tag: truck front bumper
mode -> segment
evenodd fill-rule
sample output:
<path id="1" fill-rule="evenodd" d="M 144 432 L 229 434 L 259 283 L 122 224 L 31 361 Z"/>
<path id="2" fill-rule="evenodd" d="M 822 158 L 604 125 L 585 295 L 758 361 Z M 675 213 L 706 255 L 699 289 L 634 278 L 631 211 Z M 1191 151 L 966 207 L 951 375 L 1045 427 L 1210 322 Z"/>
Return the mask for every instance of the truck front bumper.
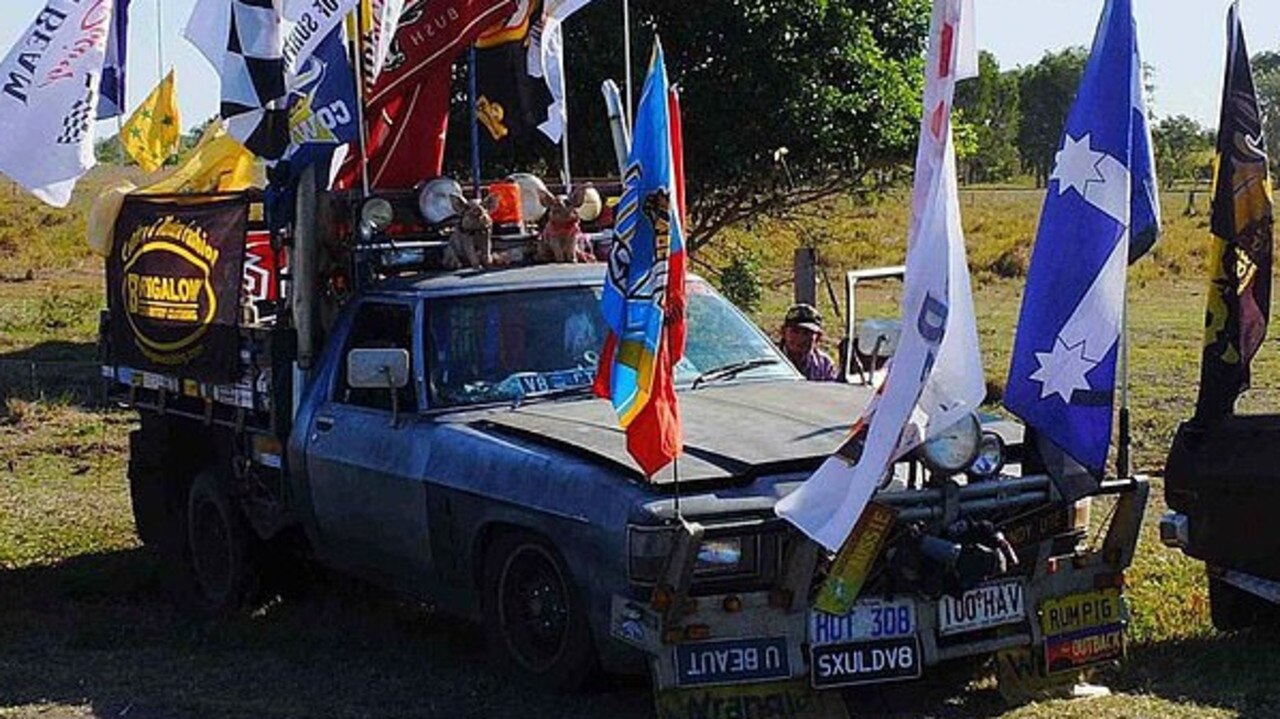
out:
<path id="1" fill-rule="evenodd" d="M 611 637 L 647 654 L 655 686 L 658 691 L 800 679 L 818 688 L 914 679 L 930 666 L 956 658 L 988 655 L 1005 650 L 1021 651 L 1038 675 L 1112 661 L 1123 655 L 1123 636 L 1129 613 L 1121 591 L 1124 570 L 1130 565 L 1149 491 L 1145 478 L 1111 488 L 1120 496 L 1101 547 L 1062 556 L 1051 556 L 1051 540 L 1041 541 L 1033 565 L 1018 574 L 995 578 L 977 590 L 1007 584 L 1007 595 L 1019 597 L 1021 605 L 992 623 L 967 629 L 953 617 L 970 592 L 956 601 L 915 595 L 859 598 L 859 606 L 889 606 L 912 616 L 894 631 L 859 624 L 852 635 L 839 637 L 841 658 L 821 662 L 842 667 L 843 676 L 833 677 L 815 661 L 838 643 L 814 634 L 814 621 L 822 614 L 803 601 L 790 602 L 776 590 L 686 598 L 676 623 L 646 602 L 615 595 L 610 624 Z"/>

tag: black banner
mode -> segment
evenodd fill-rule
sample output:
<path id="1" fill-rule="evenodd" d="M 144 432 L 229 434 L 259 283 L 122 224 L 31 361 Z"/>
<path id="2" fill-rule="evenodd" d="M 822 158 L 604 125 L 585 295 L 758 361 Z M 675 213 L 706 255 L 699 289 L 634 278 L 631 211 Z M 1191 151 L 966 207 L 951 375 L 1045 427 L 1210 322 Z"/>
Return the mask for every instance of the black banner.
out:
<path id="1" fill-rule="evenodd" d="M 531 43 L 531 35 L 540 32 L 542 0 L 520 0 L 516 10 L 504 24 L 496 26 L 477 39 L 477 78 L 478 96 L 477 113 L 486 150 L 490 152 L 530 142 L 537 133 L 537 126 L 546 119 L 551 96 L 544 79 L 529 76 L 527 58 Z"/>
<path id="2" fill-rule="evenodd" d="M 207 382 L 229 382 L 237 379 L 240 305 L 248 208 L 247 195 L 210 201 L 190 202 L 131 197 L 126 200 L 115 225 L 114 245 L 107 264 L 110 333 L 109 360 L 114 363 Z"/>
<path id="3" fill-rule="evenodd" d="M 1213 237 L 1209 253 L 1211 266 L 1199 395 L 1197 400 L 1196 417 L 1200 422 L 1211 422 L 1233 413 L 1236 399 L 1250 384 L 1250 363 L 1265 338 L 1270 310 L 1273 255 L 1273 219 L 1272 188 L 1268 171 L 1269 162 L 1262 133 L 1262 121 L 1248 54 L 1238 16 L 1233 5 L 1228 18 L 1229 46 L 1217 146 L 1217 171 L 1215 175 L 1211 225 Z"/>

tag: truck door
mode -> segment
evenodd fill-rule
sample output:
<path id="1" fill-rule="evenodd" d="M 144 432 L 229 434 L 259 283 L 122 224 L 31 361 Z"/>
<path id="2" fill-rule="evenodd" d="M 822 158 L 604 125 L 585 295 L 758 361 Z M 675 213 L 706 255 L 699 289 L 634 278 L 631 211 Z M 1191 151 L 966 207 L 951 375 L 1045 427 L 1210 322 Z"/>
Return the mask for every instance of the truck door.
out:
<path id="1" fill-rule="evenodd" d="M 415 303 L 365 299 L 358 307 L 328 398 L 314 414 L 308 434 L 307 462 L 312 503 L 318 532 L 325 551 L 337 562 L 397 585 L 414 585 L 428 578 L 431 562 L 427 517 L 425 474 L 430 444 L 422 434 L 428 426 L 420 420 L 422 356 L 413 328 L 420 326 Z M 397 391 L 394 414 L 391 389 L 355 389 L 346 382 L 347 356 L 352 349 L 399 348 L 410 352 L 410 383 Z"/>

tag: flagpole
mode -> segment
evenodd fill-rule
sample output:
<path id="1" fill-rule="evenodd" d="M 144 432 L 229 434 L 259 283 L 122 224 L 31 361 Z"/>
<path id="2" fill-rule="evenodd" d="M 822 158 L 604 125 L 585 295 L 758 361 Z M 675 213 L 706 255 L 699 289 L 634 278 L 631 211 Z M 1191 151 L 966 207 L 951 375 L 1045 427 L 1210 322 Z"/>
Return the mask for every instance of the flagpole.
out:
<path id="1" fill-rule="evenodd" d="M 567 104 L 567 97 L 564 104 L 564 118 L 562 124 L 561 148 L 562 152 L 562 177 L 565 195 L 571 192 L 571 180 L 570 157 Z"/>
<path id="2" fill-rule="evenodd" d="M 163 81 L 164 75 L 165 60 L 164 51 L 164 27 L 162 5 L 161 0 L 156 0 L 157 28 L 157 47 L 158 69 L 157 83 Z M 125 102 L 123 96 L 120 101 Z"/>
<path id="3" fill-rule="evenodd" d="M 364 32 L 362 5 L 358 3 L 353 12 L 355 16 L 355 32 L 349 43 L 349 51 L 351 55 L 356 97 L 356 107 L 355 114 L 358 127 L 357 148 L 357 161 L 361 170 L 362 196 L 368 196 L 370 192 L 370 182 L 367 158 L 367 146 L 368 142 L 364 104 L 364 82 L 362 45 Z"/>
<path id="4" fill-rule="evenodd" d="M 1132 476 L 1130 449 L 1131 439 L 1130 424 L 1128 363 L 1127 290 L 1121 305 L 1121 321 L 1117 361 L 1119 378 L 1120 400 L 1117 455 L 1116 459 L 1118 478 L 1125 479 Z"/>
<path id="5" fill-rule="evenodd" d="M 634 99 L 632 73 L 631 30 L 629 7 L 629 0 L 623 0 L 624 45 L 625 67 L 625 83 L 627 115 L 624 119 L 628 131 L 632 130 L 633 126 L 634 109 L 633 105 Z"/>
<path id="6" fill-rule="evenodd" d="M 481 160 L 478 112 L 477 51 L 474 42 L 470 48 L 468 58 L 468 88 L 470 115 L 471 166 L 474 198 L 478 200 L 481 199 Z"/>

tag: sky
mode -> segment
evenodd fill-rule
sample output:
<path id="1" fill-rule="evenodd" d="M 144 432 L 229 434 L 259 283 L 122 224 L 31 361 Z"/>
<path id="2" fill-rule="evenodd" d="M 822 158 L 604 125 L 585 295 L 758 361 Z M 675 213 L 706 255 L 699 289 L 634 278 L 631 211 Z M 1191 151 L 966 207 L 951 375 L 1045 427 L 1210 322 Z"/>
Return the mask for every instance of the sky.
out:
<path id="1" fill-rule="evenodd" d="M 1133 0 L 1144 61 L 1155 68 L 1155 113 L 1160 116 L 1185 114 L 1208 126 L 1216 126 L 1225 48 L 1225 17 L 1228 0 Z M 136 106 L 159 80 L 158 54 L 162 49 L 166 66 L 176 67 L 180 107 L 184 126 L 195 126 L 217 112 L 219 86 L 213 69 L 180 34 L 195 0 L 133 0 L 131 13 L 129 79 L 129 107 Z M 1090 43 L 1104 0 L 976 0 L 978 46 L 994 53 L 1004 68 L 1033 64 L 1047 51 Z M 1280 50 L 1280 0 L 1240 0 L 1250 53 L 1268 49 Z M 45 0 L 3 0 L 6 11 L 0 15 L 0 46 L 6 53 L 45 4 Z"/>

